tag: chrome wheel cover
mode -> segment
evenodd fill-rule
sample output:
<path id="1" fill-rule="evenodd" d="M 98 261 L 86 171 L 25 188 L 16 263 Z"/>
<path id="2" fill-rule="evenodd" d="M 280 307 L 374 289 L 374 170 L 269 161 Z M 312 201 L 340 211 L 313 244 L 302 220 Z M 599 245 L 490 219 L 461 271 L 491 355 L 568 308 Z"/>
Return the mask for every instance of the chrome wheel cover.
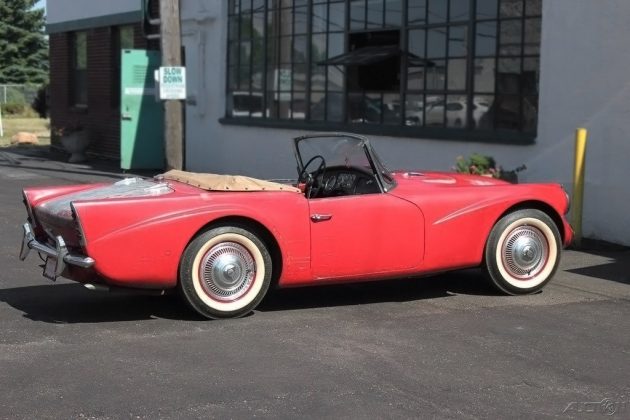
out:
<path id="1" fill-rule="evenodd" d="M 203 257 L 199 269 L 199 277 L 203 290 L 213 299 L 220 301 L 233 301 L 237 300 L 247 293 L 253 283 L 256 276 L 256 264 L 248 249 L 236 242 L 222 242 L 212 247 Z"/>
<path id="2" fill-rule="evenodd" d="M 544 234 L 540 230 L 533 226 L 519 226 L 508 234 L 503 242 L 501 252 L 504 269 L 513 277 L 520 280 L 526 280 L 532 278 L 542 271 L 546 264 L 549 257 L 549 250 L 548 243 Z"/>

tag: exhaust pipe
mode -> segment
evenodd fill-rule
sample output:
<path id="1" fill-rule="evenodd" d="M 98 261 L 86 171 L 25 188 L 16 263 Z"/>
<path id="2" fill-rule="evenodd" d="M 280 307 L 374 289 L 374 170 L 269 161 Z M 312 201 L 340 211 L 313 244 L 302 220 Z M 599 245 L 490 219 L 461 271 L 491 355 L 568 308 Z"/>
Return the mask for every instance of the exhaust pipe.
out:
<path id="1" fill-rule="evenodd" d="M 113 293 L 118 292 L 128 294 L 149 295 L 158 296 L 162 296 L 168 294 L 166 289 L 157 290 L 145 289 L 139 289 L 119 287 L 88 283 L 83 285 L 87 290 L 98 292 L 109 292 Z"/>

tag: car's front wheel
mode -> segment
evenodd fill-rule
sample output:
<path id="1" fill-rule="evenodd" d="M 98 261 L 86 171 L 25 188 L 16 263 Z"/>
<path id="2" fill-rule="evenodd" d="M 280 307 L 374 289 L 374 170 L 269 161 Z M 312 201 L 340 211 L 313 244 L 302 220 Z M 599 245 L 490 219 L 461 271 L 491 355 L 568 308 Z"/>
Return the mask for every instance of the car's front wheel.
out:
<path id="1" fill-rule="evenodd" d="M 561 238 L 557 227 L 553 220 L 544 212 L 534 209 L 523 209 L 508 214 L 499 220 L 492 229 L 488 238 L 485 251 L 485 266 L 488 275 L 493 284 L 503 292 L 514 295 L 534 293 L 542 289 L 547 282 L 552 278 L 560 262 L 561 244 Z"/>
<path id="2" fill-rule="evenodd" d="M 269 252 L 263 241 L 251 231 L 240 227 L 224 226 L 208 230 L 197 236 L 187 247 L 181 260 L 179 285 L 182 293 L 189 305 L 200 314 L 208 318 L 227 318 L 244 316 L 252 311 L 264 297 L 269 287 L 272 270 L 272 260 Z"/>

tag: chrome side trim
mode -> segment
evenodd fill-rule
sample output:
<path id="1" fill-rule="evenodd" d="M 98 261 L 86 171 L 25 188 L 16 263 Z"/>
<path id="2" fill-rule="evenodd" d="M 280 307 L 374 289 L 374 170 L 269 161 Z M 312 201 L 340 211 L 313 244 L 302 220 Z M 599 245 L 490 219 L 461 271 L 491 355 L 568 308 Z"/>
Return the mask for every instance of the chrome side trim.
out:
<path id="1" fill-rule="evenodd" d="M 55 248 L 49 245 L 39 242 L 35 237 L 31 226 L 28 222 L 23 225 L 24 234 L 19 258 L 23 261 L 28 255 L 31 249 L 47 256 L 55 258 L 57 262 L 54 275 L 59 276 L 63 272 L 67 264 L 77 266 L 83 268 L 89 268 L 93 266 L 95 262 L 94 258 L 69 253 L 65 242 L 61 236 L 57 236 L 55 239 L 56 244 Z"/>

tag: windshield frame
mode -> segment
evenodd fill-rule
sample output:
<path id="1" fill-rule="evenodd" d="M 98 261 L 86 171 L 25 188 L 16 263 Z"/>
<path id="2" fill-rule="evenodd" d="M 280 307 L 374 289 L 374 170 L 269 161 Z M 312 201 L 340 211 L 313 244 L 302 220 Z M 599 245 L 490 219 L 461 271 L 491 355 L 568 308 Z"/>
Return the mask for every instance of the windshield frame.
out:
<path id="1" fill-rule="evenodd" d="M 300 150 L 300 142 L 311 139 L 324 138 L 349 138 L 360 141 L 360 145 L 363 149 L 372 171 L 379 185 L 381 192 L 386 192 L 390 191 L 397 185 L 394 178 L 389 170 L 385 166 L 373 149 L 367 137 L 351 133 L 339 132 L 331 132 L 329 133 L 317 133 L 299 136 L 294 138 L 294 153 L 296 160 L 298 173 L 302 172 L 304 168 L 304 164 Z"/>

